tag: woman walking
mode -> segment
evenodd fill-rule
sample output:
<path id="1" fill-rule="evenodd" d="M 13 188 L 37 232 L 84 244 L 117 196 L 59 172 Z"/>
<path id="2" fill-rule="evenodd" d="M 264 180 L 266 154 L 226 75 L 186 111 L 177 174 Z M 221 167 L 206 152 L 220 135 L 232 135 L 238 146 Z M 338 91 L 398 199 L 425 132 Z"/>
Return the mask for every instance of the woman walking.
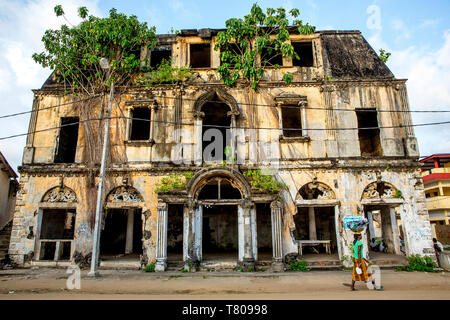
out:
<path id="1" fill-rule="evenodd" d="M 356 232 L 354 235 L 353 250 L 354 248 L 353 260 L 354 264 L 353 268 L 351 290 L 356 292 L 355 285 L 355 281 L 361 281 L 368 282 L 372 275 L 368 273 L 367 269 L 367 265 L 368 261 L 363 257 L 363 244 L 361 241 L 362 237 L 360 232 Z M 379 291 L 383 290 L 383 287 L 376 288 L 375 281 L 371 278 L 372 282 L 373 288 Z"/>
<path id="2" fill-rule="evenodd" d="M 354 262 L 352 275 L 352 279 L 351 290 L 356 292 L 355 285 L 355 281 L 362 281 L 367 282 L 369 277 L 367 271 L 367 267 L 365 259 L 363 259 L 363 244 L 361 241 L 362 237 L 359 231 L 354 234 L 353 249 L 353 262 Z"/>

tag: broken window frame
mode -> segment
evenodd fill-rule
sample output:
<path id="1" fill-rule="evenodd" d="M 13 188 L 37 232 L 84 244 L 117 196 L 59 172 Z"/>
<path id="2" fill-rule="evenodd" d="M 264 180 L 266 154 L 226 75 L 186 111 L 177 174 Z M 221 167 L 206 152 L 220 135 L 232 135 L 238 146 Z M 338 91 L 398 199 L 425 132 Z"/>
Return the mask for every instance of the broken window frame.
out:
<path id="1" fill-rule="evenodd" d="M 154 122 L 153 120 L 156 114 L 157 106 L 156 101 L 152 100 L 142 101 L 139 102 L 131 101 L 131 105 L 127 107 L 127 112 L 128 116 L 127 117 L 126 138 L 125 143 L 149 143 L 152 145 L 155 143 L 154 138 Z M 133 117 L 133 110 L 139 108 L 150 108 L 150 118 L 149 139 L 145 140 L 132 140 L 131 137 L 132 133 Z"/>
<path id="2" fill-rule="evenodd" d="M 80 120 L 79 117 L 75 116 L 68 116 L 64 117 L 60 117 L 60 124 L 54 152 L 53 163 L 61 164 L 68 163 L 75 163 L 76 159 L 78 145 L 79 131 Z M 76 139 L 75 150 L 73 158 L 73 161 L 64 161 L 64 159 L 59 160 L 61 159 L 59 158 L 64 158 L 58 155 L 61 147 L 61 143 L 60 143 L 62 131 L 69 127 L 74 127 L 76 123 L 77 129 Z M 73 122 L 75 124 L 63 124 L 64 120 L 62 119 L 75 119 L 75 118 L 79 120 L 77 122 Z M 67 143 L 64 144 L 67 145 Z"/>
<path id="3" fill-rule="evenodd" d="M 306 110 L 307 102 L 306 100 L 288 101 L 289 100 L 283 101 L 277 101 L 277 105 L 279 108 L 279 120 L 280 136 L 280 140 L 288 140 L 292 141 L 293 140 L 308 141 L 311 139 L 308 135 L 306 116 Z M 301 130 L 298 130 L 302 133 L 298 136 L 287 136 L 284 134 L 283 117 L 283 107 L 288 106 L 294 106 L 298 104 L 300 115 L 300 120 Z"/>
<path id="4" fill-rule="evenodd" d="M 314 51 L 314 41 L 312 40 L 291 40 L 291 44 L 294 48 L 294 52 L 299 52 L 295 51 L 295 44 L 303 43 L 306 44 L 310 43 L 311 45 L 312 64 L 311 66 L 296 66 L 294 63 L 295 59 L 293 57 L 292 60 L 292 65 L 293 67 L 308 68 L 312 68 L 316 67 L 316 61 Z M 301 60 L 302 59 L 298 60 L 301 61 Z"/>
<path id="5" fill-rule="evenodd" d="M 189 43 L 188 50 L 187 49 L 188 55 L 188 62 L 189 60 L 188 66 L 193 69 L 209 69 L 213 68 L 213 60 L 212 62 L 213 54 L 213 46 L 211 42 L 209 41 L 206 41 L 202 42 L 197 42 Z M 191 60 L 192 62 L 191 51 L 191 46 L 195 45 L 209 45 L 209 66 L 197 67 L 192 65 Z"/>
<path id="6" fill-rule="evenodd" d="M 72 260 L 75 249 L 75 239 L 77 219 L 77 211 L 75 206 L 71 206 L 56 204 L 55 206 L 51 206 L 39 207 L 38 212 L 36 226 L 35 246 L 34 259 L 36 261 L 46 261 L 63 262 L 67 262 Z M 65 213 L 70 212 L 74 214 L 73 221 L 73 225 L 72 227 L 74 231 L 72 239 L 42 239 L 42 224 L 44 212 L 47 210 L 58 210 L 65 211 Z M 54 256 L 52 260 L 47 260 L 41 259 L 41 253 L 44 243 L 55 243 L 55 249 Z M 70 255 L 68 259 L 61 260 L 61 249 L 63 249 L 64 243 L 70 243 Z"/>
<path id="7" fill-rule="evenodd" d="M 356 108 L 355 113 L 357 128 L 357 132 L 358 142 L 360 149 L 360 155 L 363 157 L 379 157 L 383 156 L 383 150 L 382 146 L 381 137 L 380 121 L 378 115 L 378 110 L 375 108 Z M 377 148 L 374 144 L 376 141 L 378 144 L 378 148 L 369 154 L 367 152 L 363 155 L 362 143 L 361 138 L 361 133 L 366 133 L 372 134 L 371 143 L 373 148 Z M 360 127 L 359 120 L 360 116 L 369 115 L 373 115 L 374 113 L 376 118 L 377 124 L 376 129 L 363 129 L 369 127 Z M 376 136 L 373 135 L 376 131 Z M 372 140 L 377 138 L 377 141 Z"/>
<path id="8" fill-rule="evenodd" d="M 161 44 L 156 46 L 152 49 L 149 54 L 150 66 L 151 67 L 156 69 L 160 63 L 164 60 L 168 60 L 172 61 L 172 53 L 173 55 L 172 45 L 163 45 Z M 157 64 L 153 61 L 154 57 L 152 60 L 152 55 L 154 52 L 170 52 L 170 54 L 168 58 L 166 58 L 158 59 L 158 63 Z"/>

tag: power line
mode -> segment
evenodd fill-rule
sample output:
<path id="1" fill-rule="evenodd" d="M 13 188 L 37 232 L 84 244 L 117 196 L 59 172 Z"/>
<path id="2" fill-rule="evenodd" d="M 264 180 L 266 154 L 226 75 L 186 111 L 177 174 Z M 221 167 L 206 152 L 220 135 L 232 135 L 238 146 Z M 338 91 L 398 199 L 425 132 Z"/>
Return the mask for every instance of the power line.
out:
<path id="1" fill-rule="evenodd" d="M 379 113 L 377 112 L 402 113 L 450 113 L 450 110 L 388 110 L 372 108 L 371 109 L 357 108 L 352 109 L 338 108 L 332 108 L 316 107 L 306 106 L 302 108 L 313 110 L 338 111 L 355 112 L 355 111 L 362 112 L 366 112 L 370 113 L 372 112 Z M 104 94 L 100 94 L 93 97 L 82 99 L 75 101 L 64 103 L 52 106 L 45 107 L 33 110 L 0 116 L 0 119 L 8 118 L 26 114 L 51 109 L 82 102 L 94 99 L 99 97 L 104 96 Z M 237 102 L 238 105 L 242 105 L 263 107 L 288 109 L 291 108 L 298 109 L 300 106 L 288 105 L 282 105 L 258 104 L 239 102 Z M 177 100 L 176 99 L 191 101 L 197 101 L 198 99 L 184 97 L 162 96 L 164 95 L 154 96 L 153 97 L 165 98 Z M 219 103 L 229 105 L 229 103 L 223 101 L 217 100 L 207 100 L 204 102 Z"/>
<path id="2" fill-rule="evenodd" d="M 12 117 L 40 111 L 45 110 L 56 108 L 63 106 L 69 105 L 90 100 L 103 96 L 105 94 L 100 94 L 95 96 L 70 102 L 59 104 L 57 105 L 40 108 L 33 110 L 16 113 L 12 114 L 4 115 L 0 116 L 0 119 Z"/>
<path id="3" fill-rule="evenodd" d="M 412 127 L 431 126 L 447 124 L 450 124 L 450 121 L 429 123 L 405 125 L 391 126 L 378 127 L 350 128 L 308 128 L 304 129 L 300 128 L 284 128 L 262 127 L 251 127 L 239 126 L 235 127 L 219 125 L 212 125 L 204 124 L 198 125 L 194 123 L 187 123 L 171 121 L 155 120 L 139 118 L 134 118 L 122 116 L 115 116 L 110 119 L 124 119 L 149 122 L 160 123 L 170 125 L 193 126 L 198 126 L 214 128 L 234 129 L 259 130 L 296 131 L 300 131 L 304 130 L 309 131 L 337 131 L 360 130 L 370 130 L 379 129 L 400 128 Z M 94 118 L 82 120 L 78 122 L 68 124 L 64 124 L 56 127 L 42 129 L 27 133 L 18 134 L 0 138 L 0 141 L 21 136 L 25 136 L 31 134 L 47 131 L 59 129 L 66 126 L 75 125 L 86 122 L 91 121 L 98 121 L 108 119 L 107 117 L 103 118 Z"/>

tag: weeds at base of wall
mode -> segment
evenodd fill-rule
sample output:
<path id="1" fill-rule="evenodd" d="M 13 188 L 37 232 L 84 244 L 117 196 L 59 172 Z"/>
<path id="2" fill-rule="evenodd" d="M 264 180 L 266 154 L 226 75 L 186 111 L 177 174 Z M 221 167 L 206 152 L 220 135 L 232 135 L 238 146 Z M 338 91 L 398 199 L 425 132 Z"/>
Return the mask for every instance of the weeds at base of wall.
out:
<path id="1" fill-rule="evenodd" d="M 400 267 L 397 268 L 397 271 L 404 271 L 411 272 L 416 271 L 427 272 L 436 273 L 434 272 L 439 272 L 439 269 L 437 269 L 435 264 L 431 258 L 427 256 L 414 255 L 408 258 L 408 265 Z"/>
<path id="2" fill-rule="evenodd" d="M 294 271 L 307 272 L 311 271 L 311 269 L 307 267 L 307 263 L 306 260 L 302 259 L 303 260 L 298 260 L 289 264 L 288 267 L 288 269 Z"/>
<path id="3" fill-rule="evenodd" d="M 146 272 L 155 272 L 155 264 L 157 263 L 153 263 L 151 264 L 146 266 L 143 271 Z"/>

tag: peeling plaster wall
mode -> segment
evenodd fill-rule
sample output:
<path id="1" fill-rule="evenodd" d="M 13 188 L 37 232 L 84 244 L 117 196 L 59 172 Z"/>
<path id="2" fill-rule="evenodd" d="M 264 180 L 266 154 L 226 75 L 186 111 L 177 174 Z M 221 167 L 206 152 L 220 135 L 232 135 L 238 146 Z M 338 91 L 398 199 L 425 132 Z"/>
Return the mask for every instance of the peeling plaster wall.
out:
<path id="1" fill-rule="evenodd" d="M 282 192 L 282 239 L 284 255 L 298 251 L 291 232 L 296 228 L 292 217 L 297 213 L 295 201 L 299 188 L 315 179 L 327 185 L 335 192 L 339 213 L 338 222 L 341 256 L 350 254 L 349 247 L 353 235 L 343 229 L 343 217 L 359 215 L 362 209 L 361 197 L 365 187 L 377 179 L 376 172 L 381 173 L 381 180 L 390 183 L 402 192 L 404 203 L 399 207 L 405 239 L 407 254 L 432 254 L 431 232 L 422 183 L 417 168 L 418 149 L 413 130 L 409 127 L 380 129 L 383 158 L 361 158 L 357 130 L 333 130 L 337 128 L 357 128 L 356 108 L 376 108 L 380 110 L 409 110 L 405 81 L 393 79 L 340 79 L 326 80 L 328 61 L 319 35 L 308 37 L 313 40 L 315 64 L 313 68 L 285 67 L 281 72 L 292 72 L 295 80 L 289 86 L 279 81 L 282 74 L 277 70 L 269 70 L 257 93 L 239 85 L 233 88 L 224 87 L 214 69 L 196 71 L 193 77 L 181 87 L 177 85 L 164 85 L 147 88 L 133 88 L 122 94 L 117 89 L 116 98 L 119 102 L 113 107 L 111 126 L 111 143 L 106 193 L 123 184 L 123 179 L 128 178 L 128 184 L 138 190 L 144 200 L 139 205 L 143 213 L 143 263 L 155 261 L 156 251 L 157 196 L 154 191 L 158 182 L 173 171 L 195 171 L 201 169 L 194 164 L 198 141 L 194 124 L 201 123 L 194 110 L 196 101 L 211 90 L 223 90 L 237 102 L 238 113 L 235 126 L 280 128 L 276 130 L 238 130 L 237 158 L 246 161 L 239 170 L 262 166 L 263 155 L 249 145 L 248 141 L 271 142 L 275 153 L 280 155 L 277 178 L 287 184 L 290 189 Z M 30 136 L 25 149 L 9 253 L 18 264 L 22 264 L 34 254 L 35 237 L 30 235 L 30 226 L 36 231 L 38 211 L 42 197 L 48 190 L 63 183 L 76 193 L 78 200 L 76 205 L 75 250 L 86 255 L 92 251 L 92 235 L 99 157 L 101 153 L 102 129 L 97 119 L 88 126 L 80 123 L 75 164 L 53 164 L 59 130 L 40 131 Z M 281 111 L 274 99 L 284 94 L 293 94 L 307 98 L 305 124 L 308 137 L 291 141 L 280 139 L 282 132 Z M 101 117 L 108 98 L 90 103 L 88 111 L 77 105 L 67 105 L 39 111 L 30 121 L 30 131 L 59 127 L 61 117 Z M 125 119 L 134 105 L 152 107 L 151 118 L 156 121 L 151 132 L 151 141 L 135 143 L 127 140 L 129 122 Z M 35 109 L 71 102 L 69 97 L 63 97 L 61 89 L 45 87 L 35 91 Z M 184 38 L 174 43 L 172 53 L 178 66 L 186 65 L 189 60 L 188 42 L 204 42 L 200 37 Z M 378 112 L 378 121 L 380 127 L 412 124 L 410 114 Z M 181 149 L 185 161 L 171 162 Z M 217 67 L 217 54 L 213 53 L 211 62 Z M 178 118 L 185 126 L 174 125 Z M 292 40 L 304 39 L 297 34 Z"/>

